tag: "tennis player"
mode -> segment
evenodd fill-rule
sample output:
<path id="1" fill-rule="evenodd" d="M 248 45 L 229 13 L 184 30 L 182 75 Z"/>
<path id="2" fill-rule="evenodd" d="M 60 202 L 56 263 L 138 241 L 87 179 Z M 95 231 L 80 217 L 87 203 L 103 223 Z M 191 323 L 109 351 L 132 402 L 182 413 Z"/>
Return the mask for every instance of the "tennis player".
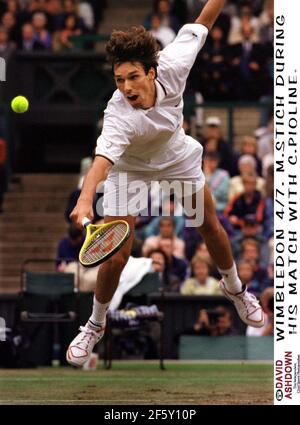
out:
<path id="1" fill-rule="evenodd" d="M 67 352 L 67 360 L 72 365 L 81 366 L 87 361 L 96 343 L 102 338 L 105 328 L 107 310 L 118 285 L 120 275 L 130 256 L 134 234 L 135 216 L 129 213 L 135 195 L 128 191 L 128 185 L 134 181 L 144 181 L 147 185 L 154 180 L 178 181 L 187 182 L 192 188 L 192 197 L 197 209 L 204 209 L 203 223 L 199 227 L 199 231 L 204 239 L 208 249 L 222 276 L 220 285 L 225 295 L 234 303 L 240 317 L 248 326 L 261 327 L 264 323 L 264 315 L 256 298 L 244 288 L 238 276 L 227 235 L 217 218 L 211 195 L 207 187 L 201 167 L 202 155 L 202 146 L 194 139 L 186 135 L 182 127 L 183 95 L 187 78 L 198 53 L 204 44 L 208 33 L 223 8 L 225 0 L 208 0 L 194 24 L 183 25 L 175 40 L 159 53 L 156 41 L 143 27 L 133 28 L 127 32 L 114 31 L 106 48 L 112 67 L 117 88 L 107 106 L 104 117 L 103 130 L 97 141 L 96 156 L 84 182 L 81 194 L 76 206 L 71 214 L 71 219 L 81 227 L 83 217 L 93 218 L 92 203 L 98 183 L 105 181 L 103 206 L 106 223 L 117 218 L 128 221 L 132 235 L 118 252 L 100 267 L 97 279 L 92 314 L 85 326 L 80 327 L 80 333 L 71 343 Z M 203 205 L 196 205 L 197 195 L 201 190 L 203 194 Z M 126 179 L 121 180 L 120 175 L 126 175 Z"/>

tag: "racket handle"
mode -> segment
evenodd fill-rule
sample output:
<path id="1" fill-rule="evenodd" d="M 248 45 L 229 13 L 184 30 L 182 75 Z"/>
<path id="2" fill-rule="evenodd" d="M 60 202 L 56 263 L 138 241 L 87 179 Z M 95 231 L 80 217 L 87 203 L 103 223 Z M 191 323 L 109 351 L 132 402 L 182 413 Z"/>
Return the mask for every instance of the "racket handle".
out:
<path id="1" fill-rule="evenodd" d="M 85 228 L 86 227 L 92 222 L 86 217 L 85 216 L 82 220 L 82 224 Z"/>

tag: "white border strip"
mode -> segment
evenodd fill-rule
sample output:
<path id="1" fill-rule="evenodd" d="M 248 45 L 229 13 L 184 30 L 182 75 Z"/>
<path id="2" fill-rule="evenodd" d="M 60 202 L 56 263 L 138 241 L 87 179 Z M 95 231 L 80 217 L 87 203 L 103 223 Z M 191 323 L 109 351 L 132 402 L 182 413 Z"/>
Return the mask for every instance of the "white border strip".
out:
<path id="1" fill-rule="evenodd" d="M 299 103 L 300 92 L 299 87 L 300 74 L 299 53 L 300 28 L 299 21 L 299 1 L 289 0 L 275 0 L 274 49 L 275 90 L 274 105 L 274 158 L 275 162 L 274 199 L 275 224 L 274 247 L 275 275 L 274 346 L 274 404 L 300 404 L 300 291 L 299 276 L 300 258 L 299 254 L 300 228 L 299 212 L 300 206 L 299 196 L 300 156 L 298 143 L 300 134 Z"/>

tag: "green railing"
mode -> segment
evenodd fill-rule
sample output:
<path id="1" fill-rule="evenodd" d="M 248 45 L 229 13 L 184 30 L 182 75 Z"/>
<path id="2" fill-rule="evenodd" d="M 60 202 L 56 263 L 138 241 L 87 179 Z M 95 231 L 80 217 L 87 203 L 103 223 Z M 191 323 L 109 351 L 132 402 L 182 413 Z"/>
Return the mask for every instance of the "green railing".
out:
<path id="1" fill-rule="evenodd" d="M 197 108 L 203 108 L 204 110 L 211 109 L 222 109 L 226 111 L 227 117 L 227 122 L 225 126 L 227 129 L 227 138 L 231 143 L 234 139 L 235 134 L 234 127 L 234 114 L 237 109 L 245 109 L 249 108 L 259 110 L 261 115 L 264 111 L 267 116 L 272 109 L 273 99 L 266 100 L 259 102 L 236 101 L 226 102 L 205 102 L 200 104 L 187 100 L 185 101 L 184 112 L 185 117 L 189 118 L 194 115 Z M 257 124 L 261 124 L 260 122 Z"/>
<path id="2" fill-rule="evenodd" d="M 273 360 L 274 354 L 274 341 L 273 336 L 257 336 L 253 337 L 241 336 L 219 336 L 215 337 L 211 336 L 206 336 L 182 335 L 180 338 L 179 359 L 184 360 L 255 360 L 260 361 Z"/>

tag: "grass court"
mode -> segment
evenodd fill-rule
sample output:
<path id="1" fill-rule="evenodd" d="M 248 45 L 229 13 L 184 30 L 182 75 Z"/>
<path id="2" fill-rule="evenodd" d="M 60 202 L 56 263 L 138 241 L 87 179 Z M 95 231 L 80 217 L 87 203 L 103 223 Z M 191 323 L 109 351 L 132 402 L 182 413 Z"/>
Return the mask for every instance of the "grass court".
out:
<path id="1" fill-rule="evenodd" d="M 229 363 L 195 363 L 166 361 L 166 370 L 161 371 L 158 366 L 158 362 L 128 361 L 115 361 L 111 370 L 104 369 L 100 363 L 96 371 L 87 371 L 68 367 L 64 368 L 59 367 L 16 370 L 0 370 L 0 404 L 54 404 L 75 405 L 79 404 L 100 405 L 112 405 L 116 404 L 129 405 L 218 405 L 242 405 L 273 404 L 273 365 L 269 363 L 264 364 L 243 362 Z"/>

